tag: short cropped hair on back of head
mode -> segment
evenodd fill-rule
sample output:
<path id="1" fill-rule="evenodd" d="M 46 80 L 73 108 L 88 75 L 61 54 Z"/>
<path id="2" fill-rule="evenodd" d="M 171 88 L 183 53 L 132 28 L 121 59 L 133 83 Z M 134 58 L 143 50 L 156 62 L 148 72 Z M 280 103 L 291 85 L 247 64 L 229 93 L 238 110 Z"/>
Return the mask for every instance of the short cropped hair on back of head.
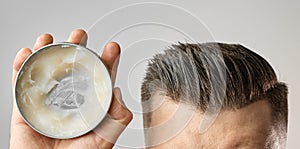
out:
<path id="1" fill-rule="evenodd" d="M 268 142 L 268 148 L 273 148 L 274 144 L 285 146 L 288 117 L 288 111 L 287 98 L 288 90 L 286 84 L 279 82 L 273 69 L 269 63 L 263 58 L 257 54 L 243 46 L 238 44 L 212 43 L 195 44 L 185 43 L 178 43 L 170 46 L 162 53 L 155 55 L 149 62 L 141 90 L 142 102 L 149 100 L 154 91 L 162 91 L 167 96 L 176 102 L 182 101 L 192 106 L 203 112 L 207 109 L 209 103 L 211 102 L 217 105 L 221 105 L 221 109 L 226 110 L 239 109 L 260 100 L 266 100 L 270 103 L 272 111 L 272 133 L 273 137 Z M 224 91 L 224 98 L 218 99 L 223 96 L 211 96 L 214 87 Z M 151 120 L 151 112 L 149 113 L 144 113 L 144 128 L 148 127 Z M 220 72 L 224 72 L 225 76 L 224 81 L 227 83 L 223 86 L 218 84 L 221 80 L 217 78 L 212 78 L 212 76 L 218 76 Z M 143 109 L 149 108 L 151 105 L 143 105 Z M 218 71 L 219 67 L 223 67 L 225 71 Z M 212 84 L 212 79 L 216 79 L 216 83 Z M 208 64 L 213 67 L 208 71 Z M 195 86 L 198 90 L 193 89 Z"/>

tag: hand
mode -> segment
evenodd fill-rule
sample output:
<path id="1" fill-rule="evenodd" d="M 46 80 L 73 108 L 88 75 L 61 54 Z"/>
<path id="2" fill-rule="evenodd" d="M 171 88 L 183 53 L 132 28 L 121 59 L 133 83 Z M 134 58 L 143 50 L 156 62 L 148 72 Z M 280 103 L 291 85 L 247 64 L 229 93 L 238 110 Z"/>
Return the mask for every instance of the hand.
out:
<path id="1" fill-rule="evenodd" d="M 92 131 L 80 137 L 65 140 L 49 138 L 40 134 L 34 130 L 24 121 L 19 112 L 16 106 L 16 103 L 14 103 L 11 122 L 11 129 L 10 148 L 14 148 L 18 149 L 20 148 L 24 149 L 28 148 L 32 149 L 49 148 L 60 148 L 64 149 L 73 148 L 112 148 L 114 144 L 118 137 L 129 123 L 132 119 L 132 114 L 124 105 L 121 98 L 121 93 L 119 88 L 115 88 L 114 93 L 108 115 L 99 125 L 95 130 L 99 129 L 100 133 L 94 133 L 98 131 Z M 101 56 L 101 58 L 108 68 L 110 72 L 113 83 L 114 82 L 116 75 L 118 63 L 120 52 L 120 48 L 117 43 L 111 42 L 106 45 L 103 53 Z M 31 50 L 28 48 L 22 48 L 17 54 L 13 66 L 13 71 L 12 82 L 14 85 L 16 75 L 26 58 L 32 54 Z M 70 35 L 68 42 L 83 45 L 81 46 L 86 46 L 87 40 L 87 35 L 85 31 L 79 29 L 73 31 Z M 41 47 L 53 42 L 53 37 L 49 34 L 44 34 L 38 37 L 33 49 L 35 51 Z M 111 136 L 101 135 L 101 131 L 106 131 L 103 133 Z M 112 125 L 119 128 L 111 129 Z M 119 125 L 113 124 L 114 123 L 119 123 Z"/>

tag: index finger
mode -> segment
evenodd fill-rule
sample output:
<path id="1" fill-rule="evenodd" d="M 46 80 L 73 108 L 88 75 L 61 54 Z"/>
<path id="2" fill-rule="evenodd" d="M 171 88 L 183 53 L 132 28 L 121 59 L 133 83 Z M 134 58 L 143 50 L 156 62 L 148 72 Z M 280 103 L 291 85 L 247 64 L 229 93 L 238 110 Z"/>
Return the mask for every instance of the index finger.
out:
<path id="1" fill-rule="evenodd" d="M 114 84 L 117 72 L 118 63 L 119 63 L 120 52 L 121 52 L 119 44 L 115 42 L 109 42 L 105 47 L 103 52 L 101 56 L 102 61 L 106 64 L 111 75 L 112 83 Z"/>

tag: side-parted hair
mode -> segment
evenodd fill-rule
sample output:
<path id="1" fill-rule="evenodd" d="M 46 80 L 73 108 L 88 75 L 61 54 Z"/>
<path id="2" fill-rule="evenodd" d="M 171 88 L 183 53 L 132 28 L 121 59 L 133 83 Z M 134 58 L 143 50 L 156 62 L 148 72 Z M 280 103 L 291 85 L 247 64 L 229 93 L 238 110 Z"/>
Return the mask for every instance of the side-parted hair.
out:
<path id="1" fill-rule="evenodd" d="M 141 90 L 142 102 L 149 100 L 155 90 L 164 92 L 164 94 L 176 102 L 182 101 L 195 107 L 199 110 L 203 112 L 208 108 L 209 104 L 220 105 L 222 110 L 239 109 L 260 100 L 266 100 L 270 103 L 272 110 L 272 128 L 268 142 L 267 147 L 272 148 L 276 145 L 285 146 L 287 129 L 288 115 L 287 95 L 288 91 L 287 87 L 284 83 L 279 82 L 273 69 L 269 63 L 262 57 L 243 46 L 238 44 L 212 43 L 195 44 L 185 43 L 180 43 L 169 46 L 163 53 L 156 54 L 149 62 Z M 144 127 L 148 127 L 151 120 L 151 112 L 149 113 L 144 113 Z M 224 96 L 211 96 L 215 89 L 224 90 Z M 213 76 L 220 76 L 220 72 L 225 78 Z M 217 80 L 213 84 L 212 79 Z M 226 84 L 222 86 L 222 81 Z M 148 108 L 143 105 L 143 109 Z"/>

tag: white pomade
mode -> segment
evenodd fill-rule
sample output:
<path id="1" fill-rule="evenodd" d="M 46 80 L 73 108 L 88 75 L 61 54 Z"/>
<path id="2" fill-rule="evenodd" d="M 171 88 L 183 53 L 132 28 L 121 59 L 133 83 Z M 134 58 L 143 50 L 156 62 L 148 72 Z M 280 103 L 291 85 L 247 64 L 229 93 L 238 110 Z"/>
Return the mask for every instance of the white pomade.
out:
<path id="1" fill-rule="evenodd" d="M 23 65 L 18 75 L 15 90 L 15 97 L 19 109 L 26 122 L 32 127 L 39 132 L 47 136 L 55 138 L 73 138 L 85 134 L 97 126 L 104 117 L 109 107 L 111 101 L 112 87 L 109 74 L 105 66 L 97 55 L 89 50 L 77 45 L 66 43 L 61 43 L 48 46 L 41 49 L 30 57 Z"/>

